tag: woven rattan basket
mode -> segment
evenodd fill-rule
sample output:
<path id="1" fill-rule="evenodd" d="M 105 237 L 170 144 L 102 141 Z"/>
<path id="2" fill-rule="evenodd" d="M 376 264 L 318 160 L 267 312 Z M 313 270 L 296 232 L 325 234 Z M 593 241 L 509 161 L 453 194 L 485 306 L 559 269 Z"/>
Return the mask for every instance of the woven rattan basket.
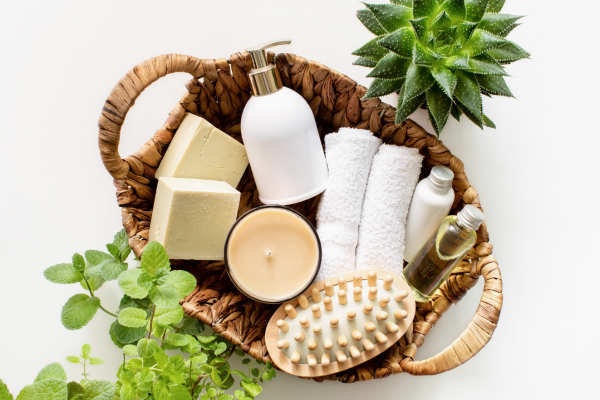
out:
<path id="1" fill-rule="evenodd" d="M 99 146 L 103 163 L 113 178 L 123 223 L 135 254 L 139 256 L 147 242 L 155 192 L 157 183 L 154 173 L 186 112 L 201 116 L 241 142 L 240 120 L 244 106 L 250 97 L 250 88 L 246 73 L 253 67 L 248 53 L 235 53 L 230 59 L 204 60 L 182 55 L 164 55 L 143 62 L 127 73 L 110 93 L 99 120 Z M 478 242 L 428 303 L 420 304 L 412 326 L 399 342 L 379 356 L 352 369 L 316 380 L 337 380 L 348 383 L 385 377 L 402 372 L 418 375 L 437 374 L 457 367 L 478 353 L 489 341 L 497 325 L 502 305 L 502 281 L 498 266 L 493 256 L 487 230 L 484 223 L 478 232 Z M 477 192 L 470 185 L 461 162 L 438 139 L 410 120 L 394 125 L 395 109 L 376 98 L 361 100 L 367 90 L 348 77 L 321 64 L 292 54 L 278 54 L 275 61 L 284 84 L 301 94 L 310 105 L 322 136 L 341 127 L 356 127 L 370 130 L 386 143 L 417 148 L 425 156 L 421 178 L 427 176 L 433 165 L 446 165 L 455 172 L 453 188 L 456 194 L 452 214 L 468 203 L 481 208 Z M 270 360 L 264 341 L 265 328 L 276 307 L 254 302 L 239 292 L 230 281 L 222 262 L 172 261 L 174 267 L 188 270 L 196 276 L 199 285 L 182 303 L 185 313 L 210 325 L 212 329 L 257 359 Z M 118 151 L 121 128 L 127 113 L 143 90 L 160 78 L 173 72 L 187 72 L 193 77 L 186 85 L 187 90 L 162 127 L 135 153 L 122 159 Z M 424 343 L 425 336 L 452 304 L 458 302 L 482 275 L 485 281 L 484 290 L 476 313 L 463 333 L 447 348 L 435 356 L 423 361 L 414 361 L 417 348 Z M 261 204 L 249 167 L 237 188 L 241 193 L 239 215 Z M 319 196 L 293 206 L 314 223 Z M 276 56 L 270 52 L 270 62 Z"/>

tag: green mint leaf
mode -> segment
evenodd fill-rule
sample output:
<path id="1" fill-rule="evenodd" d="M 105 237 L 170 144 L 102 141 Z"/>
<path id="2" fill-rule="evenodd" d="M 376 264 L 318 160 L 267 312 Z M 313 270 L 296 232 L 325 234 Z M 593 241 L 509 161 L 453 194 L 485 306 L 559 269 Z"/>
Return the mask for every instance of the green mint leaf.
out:
<path id="1" fill-rule="evenodd" d="M 256 377 L 258 377 L 259 373 L 259 372 L 258 368 L 253 368 L 251 371 L 252 375 Z"/>
<path id="2" fill-rule="evenodd" d="M 131 307 L 136 308 L 147 309 L 151 307 L 151 304 L 149 299 L 148 298 L 142 299 L 137 299 L 134 301 L 133 299 L 126 295 L 124 295 L 120 302 L 119 307 L 119 311 L 120 311 L 125 308 Z"/>
<path id="3" fill-rule="evenodd" d="M 148 290 L 141 287 L 136 283 L 140 275 L 143 271 L 139 268 L 134 268 L 125 271 L 119 275 L 118 279 L 118 283 L 121 289 L 130 297 L 136 299 L 142 299 L 148 296 Z"/>
<path id="4" fill-rule="evenodd" d="M 115 327 L 117 323 L 118 322 L 113 322 L 110 327 L 109 330 L 109 335 L 112 341 L 118 348 L 122 348 L 124 347 L 124 343 L 120 342 L 117 338 L 115 332 Z M 145 334 L 145 329 L 144 332 Z"/>
<path id="5" fill-rule="evenodd" d="M 196 354 L 201 352 L 202 348 L 197 340 L 191 335 L 184 335 L 186 336 L 188 340 L 188 344 L 187 344 L 181 349 L 184 351 L 191 354 Z"/>
<path id="6" fill-rule="evenodd" d="M 122 325 L 117 321 L 115 321 L 114 329 L 114 333 L 116 340 L 124 345 L 129 343 L 133 343 L 144 337 L 147 332 L 145 327 L 134 328 L 126 327 Z"/>
<path id="7" fill-rule="evenodd" d="M 88 344 L 84 344 L 82 347 L 82 356 L 84 359 L 88 359 L 90 354 L 91 354 L 92 349 L 90 345 Z"/>
<path id="8" fill-rule="evenodd" d="M 64 264 L 58 264 L 50 267 L 44 271 L 44 276 L 48 281 L 59 284 L 68 284 L 80 282 L 83 278 L 83 276 L 80 272 L 76 270 L 72 264 L 62 263 Z"/>
<path id="9" fill-rule="evenodd" d="M 154 357 L 155 360 L 158 365 L 159 368 L 162 369 L 166 368 L 169 359 L 168 355 L 166 355 L 162 349 L 158 349 L 155 354 Z"/>
<path id="10" fill-rule="evenodd" d="M 147 315 L 144 310 L 137 308 L 126 308 L 119 312 L 118 317 L 118 322 L 122 325 L 126 327 L 133 328 L 146 327 Z"/>
<path id="11" fill-rule="evenodd" d="M 102 269 L 103 263 L 100 264 L 96 266 L 92 266 L 88 262 L 88 268 L 86 268 L 85 273 L 84 272 L 86 278 L 89 279 L 96 277 L 101 277 L 102 275 Z"/>
<path id="12" fill-rule="evenodd" d="M 105 282 L 105 280 L 100 276 L 95 276 L 91 278 L 87 278 L 87 280 L 90 284 L 93 291 L 95 291 L 101 287 Z M 88 286 L 85 281 L 86 280 L 82 280 L 80 283 L 83 289 L 88 290 Z"/>
<path id="13" fill-rule="evenodd" d="M 85 392 L 85 400 L 112 400 L 115 395 L 115 385 L 109 381 L 97 380 L 92 380 L 87 382 L 84 386 Z"/>
<path id="14" fill-rule="evenodd" d="M 68 362 L 76 364 L 80 363 L 80 358 L 75 356 L 67 356 L 66 359 Z"/>
<path id="15" fill-rule="evenodd" d="M 213 336 L 198 336 L 197 338 L 199 342 L 203 344 L 207 344 L 212 342 L 217 339 L 217 336 Z"/>
<path id="16" fill-rule="evenodd" d="M 171 285 L 175 290 L 179 298 L 183 298 L 189 294 L 195 289 L 197 282 L 194 276 L 188 272 L 180 270 L 171 271 L 166 278 L 166 283 Z"/>
<path id="17" fill-rule="evenodd" d="M 93 365 L 99 365 L 104 364 L 105 361 L 103 359 L 95 357 L 91 357 L 90 360 L 90 364 Z"/>
<path id="18" fill-rule="evenodd" d="M 169 387 L 170 391 L 170 400 L 191 400 L 192 398 L 189 391 L 184 385 L 177 384 Z"/>
<path id="19" fill-rule="evenodd" d="M 242 364 L 248 364 L 252 361 L 250 359 L 246 358 L 242 360 Z"/>
<path id="20" fill-rule="evenodd" d="M 213 388 L 209 388 L 207 392 L 207 395 L 210 397 L 215 397 L 217 395 L 217 391 Z"/>
<path id="21" fill-rule="evenodd" d="M 251 397 L 255 397 L 263 391 L 262 387 L 256 383 L 252 382 L 243 381 L 242 380 L 241 385 L 248 393 Z"/>
<path id="22" fill-rule="evenodd" d="M 102 278 L 108 281 L 117 279 L 121 273 L 128 269 L 128 264 L 119 261 L 113 260 L 106 260 L 100 264 L 101 266 L 101 274 Z"/>
<path id="23" fill-rule="evenodd" d="M 166 329 L 165 327 L 157 323 L 156 323 L 153 328 L 153 332 L 152 333 L 155 337 L 159 338 L 162 337 L 163 334 Z"/>
<path id="24" fill-rule="evenodd" d="M 187 334 L 196 336 L 201 334 L 205 328 L 203 324 L 197 319 L 184 316 L 183 324 L 179 332 L 183 334 Z"/>
<path id="25" fill-rule="evenodd" d="M 244 395 L 244 391 L 240 390 L 235 390 L 234 394 L 237 399 L 239 400 L 243 399 Z"/>
<path id="26" fill-rule="evenodd" d="M 175 308 L 179 303 L 179 298 L 174 288 L 169 284 L 163 284 L 165 285 L 156 286 L 150 289 L 149 294 L 150 300 L 158 306 L 168 308 Z"/>
<path id="27" fill-rule="evenodd" d="M 143 338 L 138 341 L 137 347 L 137 351 L 140 356 L 144 358 L 148 358 L 153 356 L 155 353 L 158 346 L 155 340 L 153 339 L 148 340 L 148 339 Z"/>
<path id="28" fill-rule="evenodd" d="M 133 345 L 127 345 L 123 347 L 123 352 L 125 355 L 133 357 L 138 356 L 137 349 L 137 347 Z"/>
<path id="29" fill-rule="evenodd" d="M 184 313 L 182 307 L 178 305 L 176 308 L 170 309 L 162 307 L 157 307 L 155 311 L 155 317 L 158 323 L 165 325 L 174 325 L 180 322 L 183 317 Z"/>
<path id="30" fill-rule="evenodd" d="M 106 244 L 106 247 L 108 251 L 116 260 L 120 260 L 119 252 L 119 248 L 115 245 L 111 243 L 112 244 Z"/>
<path id="31" fill-rule="evenodd" d="M 155 400 L 168 400 L 170 397 L 169 389 L 165 381 L 164 380 L 160 380 L 155 383 L 154 382 L 153 391 L 153 396 Z"/>
<path id="32" fill-rule="evenodd" d="M 121 400 L 133 400 L 135 397 L 135 391 L 130 384 L 126 384 L 121 387 L 120 394 Z"/>
<path id="33" fill-rule="evenodd" d="M 137 280 L 137 284 L 144 289 L 148 290 L 152 288 L 155 278 L 155 276 L 148 273 L 144 271 L 142 271 Z"/>
<path id="34" fill-rule="evenodd" d="M 141 268 L 150 274 L 154 275 L 159 269 L 164 268 L 170 268 L 169 258 L 163 246 L 159 243 L 155 241 L 152 241 L 145 247 L 142 255 Z"/>
<path id="35" fill-rule="evenodd" d="M 52 378 L 41 380 L 36 382 L 23 388 L 15 400 L 65 400 L 68 396 L 68 392 L 66 380 Z"/>
<path id="36" fill-rule="evenodd" d="M 214 352 L 215 355 L 219 355 L 226 351 L 227 347 L 227 344 L 223 342 L 219 342 Z"/>
<path id="37" fill-rule="evenodd" d="M 113 257 L 109 254 L 96 250 L 89 250 L 85 252 L 85 258 L 88 263 L 93 266 L 97 266 L 98 265 L 104 261 L 113 259 Z"/>
<path id="38" fill-rule="evenodd" d="M 4 384 L 2 380 L 0 378 L 0 400 L 12 400 L 14 399 L 13 395 L 9 392 L 8 387 Z"/>
<path id="39" fill-rule="evenodd" d="M 72 258 L 72 263 L 74 268 L 78 271 L 83 273 L 85 270 L 85 261 L 82 255 L 78 253 L 75 253 Z"/>
<path id="40" fill-rule="evenodd" d="M 217 397 L 217 400 L 234 400 L 234 397 L 232 395 L 224 393 L 220 393 Z M 229 379 L 228 377 L 227 382 Z M 231 376 L 230 377 L 231 379 Z"/>
<path id="41" fill-rule="evenodd" d="M 96 297 L 91 297 L 86 294 L 76 294 L 69 299 L 62 308 L 61 317 L 61 322 L 66 329 L 73 330 L 79 329 L 81 328 L 89 323 L 96 313 L 100 305 L 100 299 Z"/>
<path id="42" fill-rule="evenodd" d="M 176 333 L 172 333 L 167 336 L 167 342 L 174 346 L 185 346 L 188 342 L 188 338 L 184 335 L 183 335 Z"/>
<path id="43" fill-rule="evenodd" d="M 85 392 L 85 391 L 81 384 L 73 381 L 67 384 L 68 396 L 68 400 L 73 400 L 77 398 L 78 397 L 82 400 L 83 400 Z"/>

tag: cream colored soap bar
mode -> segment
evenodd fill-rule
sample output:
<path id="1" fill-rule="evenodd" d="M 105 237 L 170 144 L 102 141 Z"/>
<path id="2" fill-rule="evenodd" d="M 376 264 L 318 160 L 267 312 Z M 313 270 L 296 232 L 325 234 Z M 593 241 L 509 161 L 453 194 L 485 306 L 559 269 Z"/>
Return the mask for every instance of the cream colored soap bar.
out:
<path id="1" fill-rule="evenodd" d="M 226 182 L 235 188 L 238 184 L 248 164 L 248 160 L 244 146 L 240 143 L 215 127 L 207 121 L 189 112 L 184 118 L 155 174 L 155 178 L 168 177 L 202 179 L 206 179 Z"/>
<path id="2" fill-rule="evenodd" d="M 157 241 L 165 247 L 170 259 L 215 260 L 223 260 L 224 246 L 228 232 L 236 220 L 239 205 L 240 193 L 225 182 L 209 180 L 174 178 L 160 178 L 154 206 L 149 236 L 150 241 Z"/>

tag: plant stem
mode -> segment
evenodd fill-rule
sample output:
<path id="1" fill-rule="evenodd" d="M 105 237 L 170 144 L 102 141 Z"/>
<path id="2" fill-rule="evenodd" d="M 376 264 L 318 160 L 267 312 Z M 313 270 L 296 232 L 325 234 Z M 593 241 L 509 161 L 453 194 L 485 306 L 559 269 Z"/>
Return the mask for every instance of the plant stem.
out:
<path id="1" fill-rule="evenodd" d="M 164 329 L 163 334 L 161 338 L 161 347 L 164 351 L 165 338 L 167 331 L 167 329 Z"/>
<path id="2" fill-rule="evenodd" d="M 149 331 L 147 339 L 149 340 L 151 338 L 152 332 L 152 326 L 153 320 L 155 313 L 156 306 L 157 305 L 153 304 L 152 312 L 149 325 Z"/>
<path id="3" fill-rule="evenodd" d="M 118 315 L 111 312 L 107 310 L 101 305 L 99 305 L 99 308 L 105 312 L 106 313 L 116 318 L 118 318 Z"/>

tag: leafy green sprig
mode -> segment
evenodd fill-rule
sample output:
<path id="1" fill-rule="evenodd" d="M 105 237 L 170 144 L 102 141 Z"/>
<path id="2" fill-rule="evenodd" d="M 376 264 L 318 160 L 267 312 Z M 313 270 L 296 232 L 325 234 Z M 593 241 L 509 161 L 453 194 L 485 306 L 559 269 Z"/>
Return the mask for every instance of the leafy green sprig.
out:
<path id="1" fill-rule="evenodd" d="M 202 334 L 205 328 L 201 321 L 185 316 L 180 301 L 194 290 L 197 281 L 189 272 L 171 269 L 169 259 L 164 247 L 157 242 L 151 242 L 145 247 L 139 268 L 129 269 L 125 262 L 131 251 L 125 230 L 115 234 L 114 241 L 106 246 L 109 253 L 93 250 L 85 252 L 85 258 L 76 253 L 71 264 L 58 264 L 46 270 L 43 275 L 52 282 L 61 284 L 80 283 L 90 294 L 81 293 L 70 298 L 62 309 L 61 320 L 66 329 L 79 329 L 89 323 L 99 309 L 116 318 L 110 327 L 109 332 L 112 342 L 123 351 L 123 362 L 119 368 L 113 396 L 106 399 L 141 400 L 145 399 L 164 400 L 210 399 L 225 400 L 250 400 L 262 392 L 261 383 L 271 380 L 276 374 L 272 364 L 246 359 L 242 362 L 249 365 L 249 375 L 231 369 L 228 359 L 234 354 L 245 355 L 245 353 L 219 336 Z M 108 280 L 116 280 L 124 293 L 116 313 L 110 312 L 103 307 L 95 292 Z M 87 382 L 86 362 L 91 348 L 84 347 L 81 358 L 70 356 L 67 361 L 84 364 L 84 382 Z M 225 393 L 235 382 L 233 375 L 239 375 L 241 390 L 236 390 L 233 395 Z M 178 350 L 188 356 L 166 354 L 171 350 Z"/>

